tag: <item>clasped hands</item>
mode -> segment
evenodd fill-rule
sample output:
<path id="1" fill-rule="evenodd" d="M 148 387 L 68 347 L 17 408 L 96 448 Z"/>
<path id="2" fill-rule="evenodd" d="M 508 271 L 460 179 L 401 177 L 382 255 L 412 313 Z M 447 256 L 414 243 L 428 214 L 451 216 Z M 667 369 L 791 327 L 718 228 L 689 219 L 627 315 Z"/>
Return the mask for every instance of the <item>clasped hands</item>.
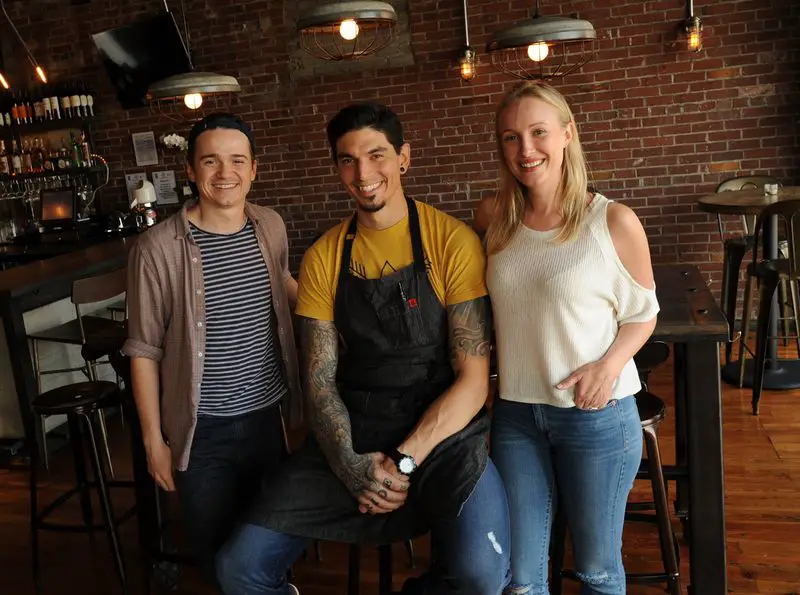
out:
<path id="1" fill-rule="evenodd" d="M 379 452 L 356 455 L 367 459 L 365 476 L 358 486 L 354 486 L 350 491 L 356 499 L 361 513 L 378 514 L 384 514 L 399 509 L 405 502 L 408 494 L 409 484 L 409 477 L 400 473 L 392 459 Z"/>

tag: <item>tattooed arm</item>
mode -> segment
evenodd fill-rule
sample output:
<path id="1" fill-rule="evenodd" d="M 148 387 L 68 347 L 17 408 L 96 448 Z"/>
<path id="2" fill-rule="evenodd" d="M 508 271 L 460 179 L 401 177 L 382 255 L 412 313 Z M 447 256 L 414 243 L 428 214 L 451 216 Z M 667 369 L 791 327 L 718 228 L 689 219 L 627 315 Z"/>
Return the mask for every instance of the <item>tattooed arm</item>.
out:
<path id="1" fill-rule="evenodd" d="M 334 473 L 345 485 L 350 492 L 363 506 L 364 511 L 387 512 L 400 506 L 404 502 L 408 485 L 401 475 L 390 473 L 381 467 L 384 457 L 382 453 L 357 454 L 353 449 L 350 417 L 336 387 L 336 373 L 338 361 L 338 335 L 334 322 L 302 318 L 302 349 L 305 367 L 305 390 L 312 431 Z"/>
<path id="2" fill-rule="evenodd" d="M 481 297 L 447 307 L 452 366 L 456 374 L 456 381 L 427 410 L 413 431 L 398 448 L 400 452 L 411 455 L 419 465 L 440 442 L 464 428 L 485 403 L 489 389 L 489 367 L 491 324 L 491 311 L 488 297 Z"/>

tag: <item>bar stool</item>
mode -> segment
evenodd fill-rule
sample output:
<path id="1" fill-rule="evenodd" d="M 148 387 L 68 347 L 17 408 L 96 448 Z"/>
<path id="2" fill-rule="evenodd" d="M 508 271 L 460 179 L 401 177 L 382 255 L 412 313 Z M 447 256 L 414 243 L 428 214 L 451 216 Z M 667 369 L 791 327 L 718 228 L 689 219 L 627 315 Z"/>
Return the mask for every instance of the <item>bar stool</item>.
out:
<path id="1" fill-rule="evenodd" d="M 31 446 L 30 477 L 30 516 L 33 576 L 38 591 L 41 587 L 38 532 L 42 530 L 88 533 L 93 542 L 93 532 L 106 529 L 117 575 L 124 591 L 127 592 L 127 581 L 117 529 L 119 525 L 134 514 L 136 508 L 131 508 L 119 518 L 115 518 L 109 491 L 110 487 L 132 487 L 132 482 L 110 481 L 101 460 L 96 426 L 99 422 L 100 412 L 105 408 L 120 405 L 120 391 L 115 383 L 102 381 L 90 381 L 59 387 L 39 395 L 33 402 L 33 411 L 37 416 L 54 415 L 67 415 L 76 475 L 76 486 L 64 492 L 43 508 L 39 510 L 37 474 L 39 462 L 38 445 L 34 442 Z M 83 525 L 54 522 L 46 519 L 74 495 L 79 495 L 83 518 Z M 104 520 L 104 524 L 94 524 L 90 491 L 91 487 L 96 487 Z M 83 445 L 84 433 L 88 440 L 90 459 L 94 478 L 91 482 L 87 477 Z"/>
<path id="2" fill-rule="evenodd" d="M 635 395 L 648 458 L 642 463 L 635 479 L 646 479 L 650 481 L 654 499 L 652 503 L 629 503 L 626 510 L 625 520 L 649 522 L 656 524 L 658 528 L 661 554 L 664 570 L 660 573 L 628 573 L 626 577 L 627 582 L 645 584 L 666 583 L 668 592 L 672 595 L 681 595 L 679 552 L 679 545 L 670 520 L 667 492 L 661 460 L 657 432 L 658 428 L 665 418 L 666 407 L 663 400 L 648 390 L 647 381 L 650 370 L 669 359 L 669 346 L 662 342 L 652 342 L 645 345 L 634 358 L 643 381 L 643 389 Z M 559 510 L 554 521 L 551 563 L 553 595 L 561 595 L 563 578 L 578 579 L 574 571 L 563 569 L 563 564 L 568 520 L 563 512 Z M 655 509 L 655 516 L 639 512 Z"/>
<path id="3" fill-rule="evenodd" d="M 94 335 L 103 334 L 115 334 L 123 338 L 127 333 L 125 323 L 94 315 L 87 315 L 81 311 L 91 305 L 116 297 L 126 290 L 126 269 L 120 269 L 113 272 L 73 281 L 71 300 L 75 309 L 75 318 L 50 328 L 32 332 L 28 336 L 32 352 L 32 357 L 38 392 L 42 393 L 42 376 L 80 371 L 84 373 L 89 380 L 97 380 L 96 367 L 99 359 L 84 359 L 84 365 L 53 369 L 42 369 L 39 347 L 43 342 L 82 346 Z M 100 428 L 106 461 L 112 478 L 114 474 L 110 453 L 107 447 L 107 433 L 104 416 L 100 413 Z M 37 426 L 38 436 L 45 468 L 49 465 L 44 424 L 44 417 L 40 417 L 40 422 Z"/>
<path id="4" fill-rule="evenodd" d="M 741 216 L 743 234 L 726 238 L 722 215 L 717 213 L 719 234 L 724 246 L 721 297 L 722 308 L 727 318 L 729 330 L 729 339 L 725 349 L 725 365 L 729 364 L 732 353 L 733 344 L 736 339 L 735 332 L 735 320 L 738 292 L 739 275 L 742 262 L 746 253 L 753 248 L 753 235 L 755 231 L 755 221 L 754 217 Z M 747 189 L 762 189 L 765 184 L 779 184 L 778 180 L 771 176 L 741 176 L 725 180 L 718 185 L 715 191 L 717 193 Z"/>

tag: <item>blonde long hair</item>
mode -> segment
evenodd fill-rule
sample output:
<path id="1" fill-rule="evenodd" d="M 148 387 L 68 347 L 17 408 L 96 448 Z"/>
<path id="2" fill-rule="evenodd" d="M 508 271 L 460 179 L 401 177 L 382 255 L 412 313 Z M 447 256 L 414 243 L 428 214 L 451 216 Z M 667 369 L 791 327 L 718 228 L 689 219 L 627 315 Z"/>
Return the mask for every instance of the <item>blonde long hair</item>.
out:
<path id="1" fill-rule="evenodd" d="M 560 92 L 548 84 L 527 81 L 517 86 L 504 96 L 497 109 L 495 122 L 500 170 L 500 184 L 494 207 L 494 213 L 486 234 L 487 250 L 489 254 L 497 253 L 505 248 L 520 225 L 526 206 L 526 189 L 509 170 L 504 157 L 499 120 L 503 112 L 516 101 L 530 97 L 541 100 L 555 108 L 562 126 L 567 127 L 571 121 L 574 127 L 574 116 L 566 100 Z M 568 242 L 576 237 L 586 212 L 586 195 L 588 183 L 588 169 L 576 127 L 572 138 L 565 148 L 560 181 L 556 191 L 563 215 L 563 226 L 554 241 L 561 243 Z"/>

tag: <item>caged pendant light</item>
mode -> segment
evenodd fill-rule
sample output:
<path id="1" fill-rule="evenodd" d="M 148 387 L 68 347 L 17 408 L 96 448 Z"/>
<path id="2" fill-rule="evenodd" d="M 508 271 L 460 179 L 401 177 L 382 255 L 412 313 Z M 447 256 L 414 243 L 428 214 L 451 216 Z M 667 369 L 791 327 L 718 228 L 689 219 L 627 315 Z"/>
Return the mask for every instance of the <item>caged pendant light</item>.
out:
<path id="1" fill-rule="evenodd" d="M 185 8 L 181 0 L 181 9 L 184 25 L 184 34 L 181 39 L 193 71 L 171 76 L 152 84 L 149 88 L 147 94 L 151 112 L 170 120 L 178 122 L 190 122 L 198 120 L 208 113 L 219 111 L 229 111 L 233 95 L 242 91 L 236 77 L 209 72 L 195 72 L 189 45 L 188 27 L 186 23 Z M 169 12 L 168 0 L 163 0 L 165 9 Z"/>
<path id="2" fill-rule="evenodd" d="M 378 52 L 389 45 L 394 39 L 398 18 L 394 7 L 389 3 L 372 1 L 332 2 L 331 3 L 309 10 L 298 19 L 297 26 L 301 40 L 301 48 L 310 55 L 318 59 L 330 62 L 357 60 Z"/>
<path id="3" fill-rule="evenodd" d="M 593 58 L 596 45 L 596 31 L 589 21 L 569 17 L 541 15 L 540 0 L 536 0 L 534 16 L 530 19 L 497 32 L 490 39 L 486 48 L 493 66 L 498 70 L 518 79 L 529 80 L 548 80 L 563 77 L 579 69 Z"/>

